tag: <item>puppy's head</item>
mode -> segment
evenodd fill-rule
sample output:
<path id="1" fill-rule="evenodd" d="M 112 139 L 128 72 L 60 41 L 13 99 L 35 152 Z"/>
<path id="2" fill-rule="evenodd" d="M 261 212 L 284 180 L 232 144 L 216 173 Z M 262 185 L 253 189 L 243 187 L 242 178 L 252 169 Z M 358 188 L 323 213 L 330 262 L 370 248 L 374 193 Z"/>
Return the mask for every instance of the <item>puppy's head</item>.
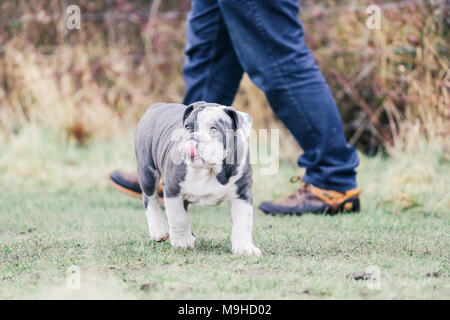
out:
<path id="1" fill-rule="evenodd" d="M 238 111 L 233 108 L 213 103 L 197 102 L 188 106 L 185 111 L 183 117 L 183 123 L 185 134 L 183 152 L 187 162 L 194 166 L 207 167 L 225 163 L 230 164 L 236 164 L 240 160 L 239 153 L 239 149 L 248 148 L 246 143 L 252 127 L 252 118 L 246 113 Z"/>

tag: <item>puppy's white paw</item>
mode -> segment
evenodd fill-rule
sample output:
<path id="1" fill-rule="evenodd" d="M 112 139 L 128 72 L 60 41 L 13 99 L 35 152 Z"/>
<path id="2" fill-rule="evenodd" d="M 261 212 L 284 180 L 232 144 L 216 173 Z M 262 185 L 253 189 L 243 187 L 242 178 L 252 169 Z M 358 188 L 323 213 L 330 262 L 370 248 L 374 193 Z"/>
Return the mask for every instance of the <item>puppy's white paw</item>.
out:
<path id="1" fill-rule="evenodd" d="M 151 240 L 155 241 L 160 242 L 167 240 L 169 237 L 168 226 L 166 226 L 162 223 L 158 224 L 160 225 L 154 226 L 150 226 L 149 229 L 150 236 Z"/>
<path id="2" fill-rule="evenodd" d="M 161 234 L 157 234 L 153 236 L 151 234 L 151 240 L 159 242 L 162 242 L 168 239 L 169 238 L 169 234 L 167 233 L 159 233 Z"/>
<path id="3" fill-rule="evenodd" d="M 167 240 L 169 237 L 169 228 L 167 222 L 164 218 L 157 215 L 154 215 L 149 219 L 148 224 L 149 224 L 148 228 L 151 240 L 155 241 L 160 242 Z"/>
<path id="4" fill-rule="evenodd" d="M 170 237 L 172 246 L 178 248 L 194 248 L 196 239 L 193 235 L 188 235 L 190 236 L 180 237 L 174 237 L 176 236 Z"/>
<path id="5" fill-rule="evenodd" d="M 252 255 L 259 256 L 262 254 L 260 250 L 255 246 L 253 244 L 249 244 L 241 245 L 242 244 L 234 246 L 233 246 L 232 250 L 234 254 L 239 255 Z"/>

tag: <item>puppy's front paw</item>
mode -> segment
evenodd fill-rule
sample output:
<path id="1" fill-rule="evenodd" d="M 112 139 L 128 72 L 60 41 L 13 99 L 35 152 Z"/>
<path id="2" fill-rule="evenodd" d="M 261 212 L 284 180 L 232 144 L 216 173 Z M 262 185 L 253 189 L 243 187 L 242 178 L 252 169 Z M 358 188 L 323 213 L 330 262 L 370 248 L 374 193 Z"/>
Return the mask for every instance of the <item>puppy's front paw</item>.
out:
<path id="1" fill-rule="evenodd" d="M 172 246 L 178 248 L 194 248 L 196 239 L 193 235 L 187 235 L 189 236 L 181 237 L 170 236 Z"/>
<path id="2" fill-rule="evenodd" d="M 159 234 L 152 236 L 151 234 L 151 240 L 159 242 L 162 242 L 168 239 L 169 238 L 169 234 L 167 233 L 161 233 L 163 234 Z"/>
<path id="3" fill-rule="evenodd" d="M 257 247 L 250 243 L 250 244 L 243 245 L 239 245 L 233 246 L 232 250 L 234 254 L 239 255 L 252 255 L 259 256 L 262 254 L 260 250 Z"/>
<path id="4" fill-rule="evenodd" d="M 153 225 L 149 227 L 149 231 L 151 240 L 155 241 L 160 242 L 167 240 L 169 237 L 168 226 L 163 225 L 165 224 L 162 224 L 154 226 L 155 225 Z"/>

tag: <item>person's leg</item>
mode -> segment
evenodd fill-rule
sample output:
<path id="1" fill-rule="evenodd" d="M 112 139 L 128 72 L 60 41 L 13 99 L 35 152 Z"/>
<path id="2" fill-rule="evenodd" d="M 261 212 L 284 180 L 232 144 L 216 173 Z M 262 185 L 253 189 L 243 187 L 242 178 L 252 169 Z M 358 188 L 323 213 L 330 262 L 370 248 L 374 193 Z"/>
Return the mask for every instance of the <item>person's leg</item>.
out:
<path id="1" fill-rule="evenodd" d="M 343 191 L 356 188 L 356 174 L 355 169 L 359 163 L 356 151 L 346 142 L 342 122 L 337 107 L 326 82 L 305 42 L 302 25 L 298 19 L 298 0 L 219 0 L 219 5 L 235 51 L 241 64 L 254 83 L 264 91 L 276 115 L 286 126 L 296 139 L 304 151 L 297 164 L 306 168 L 305 182 L 320 188 Z"/>
<path id="2" fill-rule="evenodd" d="M 197 101 L 203 100 L 209 102 L 213 102 L 225 105 L 231 105 L 237 92 L 243 71 L 232 45 L 220 11 L 217 0 L 194 0 L 191 4 L 191 10 L 189 14 L 186 29 L 186 41 L 184 71 L 184 77 L 186 85 L 186 91 L 183 103 L 187 105 Z"/>

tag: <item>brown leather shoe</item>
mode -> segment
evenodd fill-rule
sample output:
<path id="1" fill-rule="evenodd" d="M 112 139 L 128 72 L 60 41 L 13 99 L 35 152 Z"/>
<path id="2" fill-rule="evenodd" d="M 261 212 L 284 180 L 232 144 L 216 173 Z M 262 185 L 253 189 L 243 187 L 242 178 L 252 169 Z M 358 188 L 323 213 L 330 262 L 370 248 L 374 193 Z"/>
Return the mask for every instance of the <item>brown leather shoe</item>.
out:
<path id="1" fill-rule="evenodd" d="M 299 215 L 306 213 L 317 213 L 336 214 L 340 212 L 356 212 L 360 210 L 359 191 L 358 189 L 349 190 L 344 193 L 331 190 L 326 190 L 307 184 L 303 182 L 303 186 L 285 200 L 278 202 L 262 202 L 259 207 L 260 210 L 267 214 L 278 215 L 294 214 Z M 294 177 L 296 180 L 291 179 L 291 182 L 302 181 L 300 177 Z"/>

